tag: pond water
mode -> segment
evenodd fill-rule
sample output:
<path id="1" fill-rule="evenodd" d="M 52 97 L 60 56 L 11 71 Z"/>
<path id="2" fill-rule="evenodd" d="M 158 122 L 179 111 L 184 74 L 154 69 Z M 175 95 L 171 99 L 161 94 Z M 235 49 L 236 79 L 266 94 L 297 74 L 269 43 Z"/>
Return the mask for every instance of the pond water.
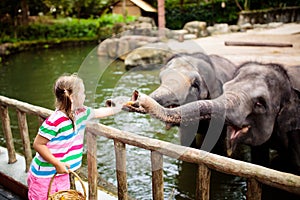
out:
<path id="1" fill-rule="evenodd" d="M 118 61 L 110 62 L 97 58 L 95 45 L 84 45 L 86 46 L 68 47 L 53 49 L 37 50 L 24 52 L 10 56 L 6 61 L 0 64 L 0 94 L 8 97 L 17 99 L 31 104 L 53 109 L 54 101 L 54 97 L 52 93 L 52 87 L 56 78 L 64 73 L 71 73 L 78 72 L 85 82 L 87 97 L 87 105 L 94 107 L 104 106 L 105 100 L 116 96 L 130 96 L 133 90 L 137 89 L 148 94 L 156 88 L 159 84 L 158 76 L 159 70 L 134 70 L 126 71 L 123 62 Z M 175 126 L 171 130 L 165 131 L 163 123 L 148 116 L 135 113 L 122 112 L 117 115 L 99 120 L 103 124 L 151 138 L 155 138 L 177 144 L 179 143 L 178 130 Z M 196 174 L 194 165 L 182 162 L 175 159 L 164 157 L 164 175 L 165 199 L 194 199 L 195 189 L 195 178 Z M 131 146 L 127 145 L 127 170 L 129 194 L 136 199 L 152 199 L 151 184 L 151 173 L 150 152 Z M 241 178 L 212 172 L 211 195 L 211 199 L 245 199 L 246 185 L 245 181 Z M 99 174 L 108 181 L 116 185 L 115 164 L 113 145 L 113 141 L 99 136 L 97 157 Z M 12 123 L 12 129 L 15 139 L 16 147 L 19 152 L 22 152 L 21 143 L 17 123 L 14 112 L 10 112 Z M 35 137 L 38 126 L 36 117 L 32 116 L 27 116 L 28 120 L 31 140 Z M 2 129 L 1 127 L 0 134 L 0 145 L 5 146 Z"/>

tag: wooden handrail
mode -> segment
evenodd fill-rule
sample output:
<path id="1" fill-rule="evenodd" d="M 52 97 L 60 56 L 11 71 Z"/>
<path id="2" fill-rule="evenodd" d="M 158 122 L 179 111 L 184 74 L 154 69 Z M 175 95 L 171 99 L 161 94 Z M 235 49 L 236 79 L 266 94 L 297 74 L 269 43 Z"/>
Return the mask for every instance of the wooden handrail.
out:
<path id="1" fill-rule="evenodd" d="M 102 136 L 122 142 L 126 144 L 152 151 L 157 151 L 164 155 L 181 160 L 186 162 L 205 165 L 211 169 L 224 173 L 242 177 L 249 179 L 254 179 L 264 184 L 298 194 L 300 194 L 300 176 L 271 169 L 257 165 L 233 159 L 210 153 L 200 150 L 188 147 L 186 147 L 155 139 L 153 139 L 120 130 L 97 123 L 88 123 L 86 129 L 89 132 L 95 135 Z"/>
<path id="2" fill-rule="evenodd" d="M 218 155 L 195 149 L 178 145 L 163 141 L 146 137 L 123 131 L 94 122 L 89 122 L 86 128 L 87 132 L 86 136 L 87 140 L 88 171 L 89 193 L 89 200 L 97 199 L 97 144 L 96 140 L 97 136 L 102 136 L 114 140 L 115 151 L 116 155 L 116 164 L 118 184 L 118 193 L 119 199 L 128 199 L 126 167 L 126 145 L 130 145 L 151 151 L 152 183 L 153 199 L 163 199 L 163 156 L 166 156 L 187 162 L 197 164 L 198 168 L 196 192 L 196 199 L 209 199 L 210 181 L 211 170 L 215 170 L 224 173 L 247 178 L 247 199 L 254 199 L 256 200 L 261 198 L 261 184 L 265 184 L 274 187 L 282 189 L 293 193 L 300 194 L 300 177 L 289 173 L 281 172 L 245 162 L 224 157 Z M 29 136 L 26 118 L 26 114 L 30 114 L 37 115 L 40 121 L 49 116 L 53 111 L 48 109 L 26 103 L 13 99 L 11 99 L 0 95 L 0 113 L 9 156 L 9 164 L 16 161 L 15 153 L 8 112 L 8 106 L 13 107 L 17 110 L 18 120 L 24 148 L 24 153 L 26 161 L 26 166 L 31 162 L 30 157 L 31 151 L 28 150 Z"/>
<path id="3" fill-rule="evenodd" d="M 0 95 L 0 104 L 2 105 L 14 107 L 28 114 L 38 115 L 39 116 L 45 119 L 46 118 L 50 115 L 51 115 L 53 111 L 49 109 L 38 106 L 32 105 L 31 104 L 20 101 L 6 97 Z"/>

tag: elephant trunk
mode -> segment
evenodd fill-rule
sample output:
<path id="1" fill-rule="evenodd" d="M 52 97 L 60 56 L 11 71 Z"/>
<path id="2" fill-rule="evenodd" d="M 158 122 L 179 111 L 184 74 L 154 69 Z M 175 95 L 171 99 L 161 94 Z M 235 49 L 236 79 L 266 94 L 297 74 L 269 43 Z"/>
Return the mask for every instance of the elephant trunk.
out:
<path id="1" fill-rule="evenodd" d="M 229 92 L 227 92 L 217 98 L 212 100 L 204 100 L 196 101 L 183 105 L 179 107 L 171 108 L 165 108 L 159 104 L 156 100 L 151 97 L 144 94 L 138 94 L 138 101 L 145 111 L 145 113 L 148 113 L 154 117 L 166 123 L 178 124 L 186 122 L 205 120 L 213 118 L 222 118 L 226 117 L 226 112 L 231 112 L 231 111 L 235 112 L 235 108 L 242 103 L 241 95 Z"/>
<path id="2" fill-rule="evenodd" d="M 173 108 L 164 108 L 152 98 L 144 94 L 139 94 L 139 103 L 145 110 L 145 112 L 162 121 L 168 123 L 177 124 L 194 121 L 204 120 L 214 118 L 224 118 L 225 114 L 225 110 L 229 108 L 233 108 L 234 100 L 229 101 L 225 100 L 224 95 L 223 95 L 216 99 L 212 100 L 205 100 L 192 102 L 179 107 Z"/>
<path id="3" fill-rule="evenodd" d="M 174 93 L 166 87 L 164 85 L 160 85 L 156 90 L 152 92 L 149 96 L 155 100 L 156 102 L 165 107 L 168 107 L 169 105 L 168 101 L 169 102 L 172 101 L 175 97 Z"/>

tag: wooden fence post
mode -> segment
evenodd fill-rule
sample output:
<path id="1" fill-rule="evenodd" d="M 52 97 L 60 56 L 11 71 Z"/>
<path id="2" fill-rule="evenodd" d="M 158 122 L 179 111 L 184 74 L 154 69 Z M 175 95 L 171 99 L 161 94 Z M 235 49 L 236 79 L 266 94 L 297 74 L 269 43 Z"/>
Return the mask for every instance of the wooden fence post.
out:
<path id="1" fill-rule="evenodd" d="M 8 152 L 8 163 L 11 164 L 16 162 L 17 161 L 16 156 L 16 154 L 13 141 L 12 133 L 10 125 L 10 119 L 8 111 L 8 107 L 3 105 L 1 105 L 0 108 L 1 112 L 2 124 L 4 135 L 6 142 L 6 144 Z"/>
<path id="2" fill-rule="evenodd" d="M 261 183 L 257 181 L 257 180 L 253 178 L 249 178 L 247 181 L 247 188 L 246 199 L 249 200 L 260 200 L 261 198 L 262 190 Z"/>
<path id="3" fill-rule="evenodd" d="M 96 200 L 97 198 L 97 180 L 98 176 L 97 165 L 97 136 L 92 133 L 87 131 L 86 133 L 87 147 L 87 152 L 88 172 L 88 187 L 89 185 L 88 192 L 88 199 L 91 200 Z"/>
<path id="4" fill-rule="evenodd" d="M 151 151 L 151 158 L 152 176 L 152 189 L 153 199 L 156 200 L 163 200 L 164 198 L 164 190 L 163 171 L 163 155 L 160 153 L 156 151 Z"/>
<path id="5" fill-rule="evenodd" d="M 38 123 L 40 127 L 42 124 L 45 120 L 46 119 L 41 116 L 38 116 Z"/>
<path id="6" fill-rule="evenodd" d="M 118 186 L 118 199 L 121 200 L 127 200 L 128 198 L 128 190 L 127 181 L 126 162 L 126 148 L 125 144 L 116 140 L 114 140 L 114 144 L 116 159 L 116 170 Z"/>
<path id="7" fill-rule="evenodd" d="M 29 170 L 30 165 L 32 160 L 32 154 L 30 140 L 29 135 L 27 122 L 26 117 L 26 113 L 21 111 L 17 109 L 17 114 L 19 127 L 22 140 L 23 144 L 23 147 L 25 159 L 26 167 L 25 171 L 28 172 Z"/>
<path id="8" fill-rule="evenodd" d="M 210 182 L 211 172 L 209 168 L 205 165 L 203 164 L 199 164 L 198 167 L 196 181 L 196 200 L 209 200 L 210 196 Z"/>

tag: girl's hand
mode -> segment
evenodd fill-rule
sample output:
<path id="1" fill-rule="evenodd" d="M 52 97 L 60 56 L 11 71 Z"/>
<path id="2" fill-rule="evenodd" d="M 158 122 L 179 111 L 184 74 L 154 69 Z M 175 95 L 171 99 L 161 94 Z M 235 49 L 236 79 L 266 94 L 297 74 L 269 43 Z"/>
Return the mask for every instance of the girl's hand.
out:
<path id="1" fill-rule="evenodd" d="M 66 163 L 60 162 L 58 162 L 55 166 L 56 170 L 58 174 L 62 174 L 69 173 L 70 165 Z"/>

